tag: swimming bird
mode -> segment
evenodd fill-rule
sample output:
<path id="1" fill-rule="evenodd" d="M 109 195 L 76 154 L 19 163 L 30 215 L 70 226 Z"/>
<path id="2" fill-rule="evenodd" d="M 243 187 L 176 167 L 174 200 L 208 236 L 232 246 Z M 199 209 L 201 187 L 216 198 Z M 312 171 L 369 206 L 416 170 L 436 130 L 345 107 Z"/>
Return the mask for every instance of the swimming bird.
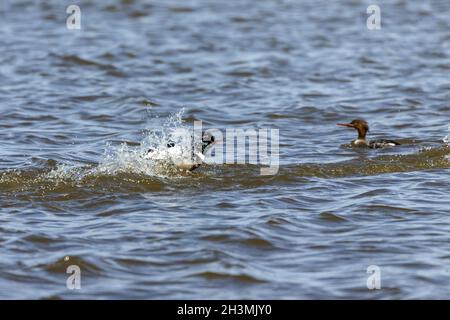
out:
<path id="1" fill-rule="evenodd" d="M 202 132 L 201 148 L 200 152 L 200 145 L 195 149 L 196 144 L 194 140 L 194 136 L 192 132 L 186 129 L 176 129 L 170 135 L 170 139 L 164 147 L 154 149 L 150 148 L 144 156 L 145 159 L 167 162 L 170 162 L 178 168 L 184 170 L 192 171 L 199 167 L 203 162 L 205 158 L 205 154 L 208 150 L 215 142 L 215 137 L 209 133 Z"/>
<path id="2" fill-rule="evenodd" d="M 360 119 L 356 119 L 348 123 L 344 124 L 340 123 L 336 125 L 354 128 L 358 133 L 358 137 L 356 140 L 352 141 L 351 145 L 357 147 L 366 147 L 374 149 L 381 148 L 390 147 L 400 145 L 400 143 L 392 140 L 387 140 L 383 139 L 371 141 L 366 140 L 366 135 L 369 130 L 368 123 L 364 120 Z"/>

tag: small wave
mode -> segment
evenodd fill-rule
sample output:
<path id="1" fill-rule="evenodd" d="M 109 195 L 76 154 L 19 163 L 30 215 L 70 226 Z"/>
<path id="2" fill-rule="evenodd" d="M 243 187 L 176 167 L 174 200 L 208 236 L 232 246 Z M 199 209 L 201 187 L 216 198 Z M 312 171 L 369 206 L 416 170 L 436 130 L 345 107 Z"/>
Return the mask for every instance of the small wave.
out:
<path id="1" fill-rule="evenodd" d="M 248 274 L 239 273 L 237 274 L 218 272 L 208 271 L 204 271 L 206 272 L 197 273 L 192 276 L 204 278 L 211 281 L 215 280 L 218 281 L 222 280 L 233 281 L 252 284 L 255 283 L 262 283 L 266 282 L 266 280 L 257 278 L 252 276 Z"/>
<path id="2" fill-rule="evenodd" d="M 334 163 L 320 164 L 300 164 L 296 165 L 292 168 L 286 168 L 288 174 L 293 174 L 304 177 L 319 177 L 328 178 L 358 176 L 368 176 L 388 173 L 407 172 L 436 169 L 441 169 L 450 168 L 449 157 L 450 149 L 446 145 L 437 148 L 433 147 L 425 147 L 415 153 L 410 154 L 386 155 L 381 155 L 373 157 L 362 158 L 358 158 L 346 161 Z"/>
<path id="3" fill-rule="evenodd" d="M 185 109 L 181 109 L 180 111 L 168 117 L 159 129 L 145 132 L 142 142 L 134 146 L 124 143 L 117 145 L 107 144 L 103 155 L 98 163 L 82 166 L 72 163 L 58 163 L 52 160 L 47 161 L 43 167 L 18 170 L 7 170 L 0 173 L 0 190 L 7 191 L 40 191 L 44 192 L 59 191 L 68 191 L 74 188 L 94 187 L 103 190 L 128 185 L 128 187 L 133 184 L 144 186 L 145 190 L 148 186 L 152 191 L 161 189 L 161 179 L 176 179 L 185 177 L 189 174 L 173 165 L 169 156 L 152 161 L 142 156 L 150 149 L 156 149 L 162 146 L 166 146 L 172 132 L 177 129 L 184 128 L 182 117 Z"/>
<path id="4" fill-rule="evenodd" d="M 386 174 L 450 168 L 450 149 L 445 145 L 439 148 L 424 148 L 417 152 L 410 154 L 390 155 L 379 155 L 374 157 L 358 158 L 341 162 L 320 164 L 312 163 L 289 165 L 281 167 L 277 175 L 268 178 L 260 176 L 258 167 L 251 165 L 229 165 L 221 166 L 219 172 L 215 167 L 212 172 L 205 170 L 194 173 L 181 171 L 167 164 L 153 165 L 150 161 L 140 158 L 139 147 L 133 148 L 124 145 L 114 148 L 108 149 L 108 153 L 100 163 L 81 167 L 71 164 L 53 164 L 43 168 L 24 170 L 11 170 L 0 172 L 0 190 L 6 192 L 24 192 L 36 195 L 45 195 L 51 193 L 70 195 L 75 192 L 78 196 L 89 196 L 93 193 L 100 193 L 121 191 L 132 192 L 155 192 L 163 190 L 167 187 L 195 188 L 199 187 L 230 188 L 235 189 L 236 187 L 249 188 L 264 185 L 306 183 L 310 177 L 324 178 L 328 179 L 351 177 L 372 176 Z"/>
<path id="5" fill-rule="evenodd" d="M 450 158 L 448 142 L 440 146 L 424 147 L 409 154 L 379 154 L 371 156 L 375 153 L 360 154 L 352 160 L 324 164 L 304 163 L 282 166 L 276 176 L 267 178 L 261 177 L 257 167 L 250 165 L 225 165 L 220 167 L 220 173 L 213 167 L 214 175 L 207 169 L 193 174 L 176 168 L 169 159 L 147 160 L 143 156 L 150 148 L 155 149 L 167 145 L 173 131 L 182 128 L 187 129 L 183 121 L 184 108 L 179 111 L 165 119 L 157 129 L 145 131 L 140 143 L 133 145 L 122 143 L 118 145 L 107 144 L 104 153 L 99 162 L 82 166 L 72 163 L 57 163 L 51 159 L 32 168 L 8 170 L 0 172 L 0 191 L 17 193 L 26 192 L 37 195 L 44 195 L 50 193 L 69 194 L 76 192 L 87 195 L 91 192 L 137 191 L 141 192 L 162 190 L 167 186 L 177 186 L 179 181 L 186 188 L 186 177 L 190 178 L 190 186 L 205 185 L 212 185 L 218 188 L 234 188 L 238 186 L 247 188 L 269 184 L 306 182 L 309 177 L 332 178 L 379 175 L 381 174 L 450 168 Z"/>
<path id="6" fill-rule="evenodd" d="M 448 145 L 449 143 L 450 145 L 450 134 L 449 134 L 443 138 L 443 142 Z M 450 131 L 450 126 L 449 129 Z"/>

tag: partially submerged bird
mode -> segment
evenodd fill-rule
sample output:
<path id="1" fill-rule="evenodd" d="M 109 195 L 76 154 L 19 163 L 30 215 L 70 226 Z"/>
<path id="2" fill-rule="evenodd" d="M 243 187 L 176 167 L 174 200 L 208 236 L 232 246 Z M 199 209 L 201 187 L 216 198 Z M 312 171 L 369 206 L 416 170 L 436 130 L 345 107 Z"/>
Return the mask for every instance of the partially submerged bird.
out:
<path id="1" fill-rule="evenodd" d="M 199 167 L 203 162 L 205 158 L 205 154 L 211 145 L 215 143 L 215 137 L 209 133 L 202 132 L 202 136 L 201 145 L 195 142 L 193 133 L 189 130 L 185 129 L 177 129 L 172 132 L 166 146 L 155 149 L 149 149 L 144 156 L 145 159 L 164 162 L 170 162 L 178 168 L 184 170 L 192 171 Z"/>
<path id="2" fill-rule="evenodd" d="M 356 119 L 346 124 L 337 124 L 338 126 L 342 126 L 354 128 L 358 133 L 358 137 L 356 140 L 352 141 L 351 145 L 357 147 L 366 147 L 374 149 L 381 148 L 390 147 L 400 145 L 400 143 L 392 140 L 387 140 L 383 139 L 371 141 L 366 140 L 366 135 L 369 130 L 368 123 L 364 120 Z"/>

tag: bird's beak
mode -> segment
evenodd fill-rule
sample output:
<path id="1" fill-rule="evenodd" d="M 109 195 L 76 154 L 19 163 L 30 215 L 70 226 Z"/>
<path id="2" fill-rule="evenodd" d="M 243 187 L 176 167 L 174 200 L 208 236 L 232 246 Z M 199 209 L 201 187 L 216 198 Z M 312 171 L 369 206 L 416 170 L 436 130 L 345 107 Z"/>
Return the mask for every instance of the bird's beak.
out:
<path id="1" fill-rule="evenodd" d="M 343 124 L 339 123 L 337 125 L 339 126 L 352 127 L 353 129 L 354 125 L 350 123 L 346 124 Z"/>

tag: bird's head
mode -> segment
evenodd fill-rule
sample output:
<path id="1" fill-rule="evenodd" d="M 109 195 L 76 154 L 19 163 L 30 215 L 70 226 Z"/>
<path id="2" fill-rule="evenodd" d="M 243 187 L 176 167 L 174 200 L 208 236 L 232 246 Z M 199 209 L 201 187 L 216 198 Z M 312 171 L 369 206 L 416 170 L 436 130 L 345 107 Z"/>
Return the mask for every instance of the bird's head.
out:
<path id="1" fill-rule="evenodd" d="M 369 128 L 368 123 L 364 120 L 360 119 L 357 119 L 353 120 L 349 123 L 340 123 L 336 125 L 341 126 L 349 127 L 353 128 L 358 131 L 358 134 L 359 138 L 364 139 L 366 135 L 366 134 L 369 130 Z"/>
<path id="2" fill-rule="evenodd" d="M 215 137 L 209 133 L 207 132 L 203 132 L 202 137 L 202 153 L 204 153 L 208 147 L 215 143 Z"/>

